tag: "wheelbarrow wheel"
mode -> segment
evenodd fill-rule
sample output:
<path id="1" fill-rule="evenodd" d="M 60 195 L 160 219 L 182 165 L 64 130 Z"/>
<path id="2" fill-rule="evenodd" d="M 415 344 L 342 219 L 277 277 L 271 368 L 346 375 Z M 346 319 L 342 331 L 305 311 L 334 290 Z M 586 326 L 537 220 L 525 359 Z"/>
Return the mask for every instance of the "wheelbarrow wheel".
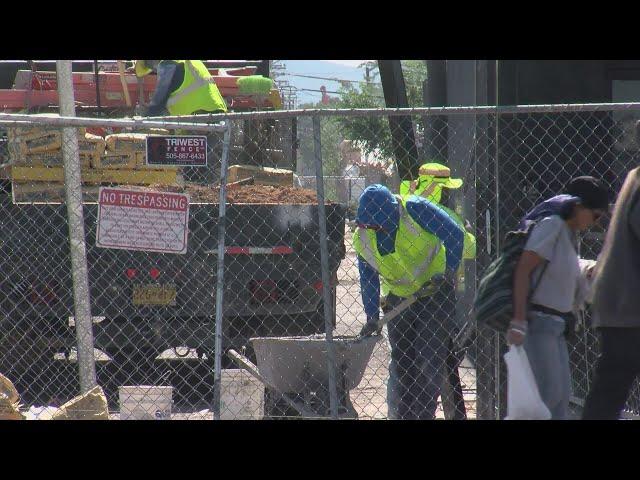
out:
<path id="1" fill-rule="evenodd" d="M 300 417 L 300 413 L 292 407 L 283 399 L 281 394 L 265 386 L 264 393 L 264 419 L 269 420 L 285 419 L 293 417 L 293 418 Z"/>

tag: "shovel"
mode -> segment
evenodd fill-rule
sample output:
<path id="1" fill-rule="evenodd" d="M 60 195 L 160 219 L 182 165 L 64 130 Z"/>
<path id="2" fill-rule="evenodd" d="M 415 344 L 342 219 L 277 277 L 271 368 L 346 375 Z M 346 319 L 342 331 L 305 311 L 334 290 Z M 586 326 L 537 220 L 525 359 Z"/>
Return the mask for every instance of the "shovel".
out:
<path id="1" fill-rule="evenodd" d="M 382 318 L 378 320 L 376 331 L 380 331 L 387 323 L 403 312 L 419 299 L 423 297 L 434 293 L 434 292 L 444 280 L 444 276 L 439 274 L 432 277 L 430 281 L 419 290 L 412 295 L 406 298 L 397 305 L 391 310 L 385 313 Z"/>

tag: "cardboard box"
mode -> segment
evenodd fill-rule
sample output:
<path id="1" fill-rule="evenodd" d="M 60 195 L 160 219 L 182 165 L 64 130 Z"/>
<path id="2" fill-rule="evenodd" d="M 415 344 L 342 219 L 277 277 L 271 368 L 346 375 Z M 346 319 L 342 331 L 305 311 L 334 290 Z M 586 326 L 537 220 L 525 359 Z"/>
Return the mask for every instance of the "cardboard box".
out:
<path id="1" fill-rule="evenodd" d="M 121 169 L 144 170 L 150 170 L 175 171 L 180 168 L 176 166 L 152 165 L 146 165 L 146 152 L 112 153 L 108 152 L 103 155 L 97 155 L 92 157 L 91 162 L 91 167 L 98 169 Z"/>
<path id="2" fill-rule="evenodd" d="M 28 127 L 13 127 L 7 129 L 7 137 L 10 142 L 20 142 L 37 139 L 41 137 L 46 136 L 52 133 L 61 133 L 63 129 L 46 126 L 30 126 Z M 86 133 L 86 127 L 76 127 L 79 136 L 84 136 Z"/>
<path id="3" fill-rule="evenodd" d="M 60 128 L 55 128 L 49 125 L 43 124 L 28 124 L 25 122 L 24 126 L 7 128 L 7 135 L 10 140 L 19 140 L 19 137 L 25 137 L 25 139 L 38 137 L 51 131 L 60 131 Z M 36 118 L 59 118 L 59 114 L 55 113 L 41 113 L 39 114 L 32 114 L 29 116 Z M 77 128 L 83 136 L 86 130 L 84 127 L 83 127 Z"/>
<path id="4" fill-rule="evenodd" d="M 93 156 L 91 166 L 97 169 L 133 169 L 139 165 L 144 165 L 144 154 L 133 152 L 124 153 L 122 152 L 116 153 L 108 152 L 103 155 Z"/>
<path id="5" fill-rule="evenodd" d="M 48 166 L 63 165 L 63 155 L 61 145 L 61 137 L 52 140 L 50 135 L 48 134 L 37 139 L 10 143 L 8 149 L 9 151 L 10 163 L 16 165 L 43 165 Z M 104 154 L 105 148 L 105 140 L 101 137 L 87 133 L 85 133 L 78 141 L 81 165 L 88 167 L 93 157 Z M 43 143 L 36 145 L 30 142 L 42 140 Z M 46 147 L 46 151 L 41 149 Z"/>
<path id="6" fill-rule="evenodd" d="M 94 135 L 89 133 L 85 133 L 83 138 L 78 138 L 78 144 L 80 153 L 92 154 L 97 153 L 102 156 L 105 152 L 106 146 L 106 142 L 104 138 L 100 136 Z"/>
<path id="7" fill-rule="evenodd" d="M 0 393 L 0 420 L 23 420 L 26 418 L 19 412 L 18 404 L 11 402 L 7 395 Z"/>
<path id="8" fill-rule="evenodd" d="M 12 163 L 16 165 L 37 166 L 63 166 L 64 163 L 62 151 L 58 151 L 56 152 L 49 152 L 29 154 L 20 156 L 20 161 Z M 98 152 L 86 153 L 81 152 L 79 156 L 80 158 L 80 164 L 82 168 L 89 168 L 93 159 L 95 158 L 99 158 L 100 154 Z"/>
<path id="9" fill-rule="evenodd" d="M 229 183 L 252 177 L 253 177 L 256 184 L 287 186 L 293 186 L 293 171 L 290 170 L 246 165 L 234 165 L 229 167 L 228 182 Z"/>
<path id="10" fill-rule="evenodd" d="M 147 134 L 135 133 L 127 133 L 125 134 L 117 134 L 109 135 L 105 138 L 106 142 L 106 150 L 110 153 L 115 153 L 146 152 L 146 142 Z"/>
<path id="11" fill-rule="evenodd" d="M 21 137 L 18 145 L 18 149 L 19 154 L 23 155 L 35 153 L 50 152 L 60 150 L 62 146 L 62 131 L 49 131 L 37 136 Z"/>
<path id="12" fill-rule="evenodd" d="M 91 390 L 72 399 L 60 407 L 60 410 L 52 416 L 52 420 L 109 420 L 109 414 L 106 396 L 100 386 L 96 386 Z"/>
<path id="13" fill-rule="evenodd" d="M 85 185 L 116 184 L 126 185 L 130 184 L 149 185 L 156 184 L 173 185 L 178 183 L 180 179 L 176 171 L 162 170 L 99 169 L 90 168 L 81 170 L 83 189 Z M 14 195 L 18 189 L 22 193 L 32 195 L 43 194 L 42 201 L 52 201 L 50 195 L 64 187 L 64 172 L 62 167 L 37 167 L 11 166 L 11 173 L 12 187 Z"/>

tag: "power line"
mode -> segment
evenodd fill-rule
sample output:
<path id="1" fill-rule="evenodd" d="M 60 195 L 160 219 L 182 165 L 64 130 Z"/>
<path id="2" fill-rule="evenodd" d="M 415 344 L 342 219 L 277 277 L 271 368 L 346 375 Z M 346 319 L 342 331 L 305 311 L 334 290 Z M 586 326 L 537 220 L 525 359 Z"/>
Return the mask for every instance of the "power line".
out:
<path id="1" fill-rule="evenodd" d="M 359 80 L 352 80 L 340 79 L 333 77 L 326 77 L 307 75 L 300 74 L 286 73 L 285 75 L 297 77 L 316 79 L 331 81 L 342 83 L 357 83 L 355 84 L 365 83 L 365 79 Z M 381 85 L 381 83 L 377 82 L 369 82 L 370 84 Z"/>
<path id="2" fill-rule="evenodd" d="M 310 89 L 297 88 L 297 90 L 301 91 L 318 92 L 322 92 L 322 90 Z M 330 91 L 326 90 L 325 93 L 340 94 L 342 94 L 342 92 L 334 91 Z"/>
<path id="3" fill-rule="evenodd" d="M 298 88 L 295 90 L 299 91 L 314 92 L 322 92 L 321 90 L 309 89 Z M 344 94 L 344 92 L 330 91 L 326 90 L 325 93 L 339 94 L 340 95 Z M 384 97 L 382 96 L 372 96 L 373 98 L 384 99 Z M 308 95 L 310 94 L 305 94 Z"/>

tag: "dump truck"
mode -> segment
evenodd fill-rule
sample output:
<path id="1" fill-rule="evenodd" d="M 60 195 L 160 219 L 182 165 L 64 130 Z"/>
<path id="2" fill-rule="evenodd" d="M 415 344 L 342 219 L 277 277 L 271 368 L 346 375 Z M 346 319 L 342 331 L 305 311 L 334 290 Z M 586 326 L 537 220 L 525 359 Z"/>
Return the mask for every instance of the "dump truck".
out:
<path id="1" fill-rule="evenodd" d="M 158 381 L 159 369 L 152 364 L 160 353 L 170 348 L 187 347 L 194 349 L 203 360 L 213 361 L 218 207 L 216 203 L 191 203 L 189 207 L 189 235 L 187 252 L 183 255 L 96 248 L 97 202 L 84 204 L 87 254 L 95 346 L 110 357 L 116 370 L 130 373 L 128 381 L 143 383 Z M 317 204 L 256 204 L 246 203 L 227 205 L 225 243 L 226 247 L 223 334 L 223 348 L 246 349 L 251 336 L 306 335 L 325 331 L 322 291 Z M 9 183 L 5 184 L 0 199 L 0 227 L 2 231 L 0 266 L 0 334 L 5 344 L 0 361 L 0 369 L 24 391 L 33 389 L 25 372 L 49 369 L 56 353 L 69 354 L 76 344 L 66 210 L 65 204 L 13 204 Z M 326 208 L 331 271 L 334 277 L 344 253 L 344 206 L 330 203 Z M 14 358 L 10 351 L 27 353 L 26 358 Z"/>
<path id="2" fill-rule="evenodd" d="M 89 281 L 95 346 L 111 360 L 98 366 L 98 382 L 103 386 L 112 406 L 117 400 L 117 386 L 128 384 L 159 384 L 167 381 L 167 372 L 156 363 L 157 356 L 168 349 L 187 347 L 196 353 L 211 374 L 214 360 L 218 214 L 217 194 L 190 196 L 187 251 L 183 254 L 168 254 L 96 247 L 98 205 L 96 197 L 86 193 L 83 199 Z M 265 201 L 263 196 L 251 194 L 265 185 L 234 186 L 234 191 L 246 189 L 245 197 L 230 200 L 226 214 L 223 328 L 223 351 L 233 348 L 252 356 L 249 338 L 256 336 L 308 335 L 325 332 L 322 290 L 317 202 L 307 193 L 298 197 L 299 189 L 290 188 L 285 200 Z M 66 206 L 61 198 L 42 198 L 37 202 L 15 202 L 14 179 L 5 174 L 0 190 L 0 320 L 0 371 L 12 379 L 27 402 L 48 401 L 41 395 L 74 396 L 78 390 L 68 387 L 44 394 L 44 382 L 55 383 L 54 368 L 62 354 L 67 361 L 72 358 L 76 342 Z M 335 326 L 335 286 L 338 266 L 345 254 L 344 235 L 345 209 L 341 204 L 326 204 L 326 215 L 329 249 L 329 266 L 332 277 L 333 321 Z M 212 377 L 195 388 L 209 396 Z M 192 185 L 199 194 L 212 186 Z M 232 364 L 224 357 L 223 367 Z"/>

